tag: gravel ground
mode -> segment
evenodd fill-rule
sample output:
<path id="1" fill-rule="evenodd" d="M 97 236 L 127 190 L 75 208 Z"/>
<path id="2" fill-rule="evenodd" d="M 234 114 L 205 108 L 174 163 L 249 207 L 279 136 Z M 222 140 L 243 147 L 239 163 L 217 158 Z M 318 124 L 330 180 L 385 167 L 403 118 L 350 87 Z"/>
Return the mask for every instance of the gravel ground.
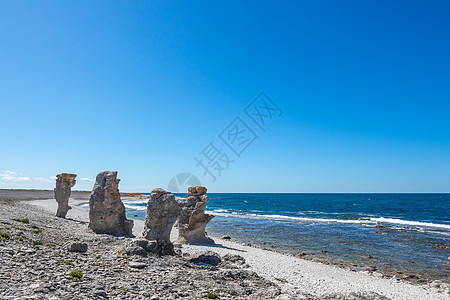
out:
<path id="1" fill-rule="evenodd" d="M 448 285 L 435 282 L 430 285 L 413 285 L 394 278 L 385 279 L 375 272 L 353 272 L 340 268 L 309 261 L 279 253 L 246 246 L 215 238 L 216 245 L 176 245 L 178 256 L 159 257 L 152 254 L 144 255 L 127 255 L 127 247 L 138 239 L 95 234 L 87 228 L 88 212 L 77 206 L 89 199 L 84 196 L 70 199 L 72 208 L 65 219 L 55 217 L 56 200 L 48 200 L 22 202 L 7 200 L 0 201 L 0 232 L 11 235 L 0 242 L 0 299 L 11 297 L 43 299 L 173 299 L 177 298 L 194 299 L 207 299 L 208 295 L 222 299 L 421 299 L 450 299 Z M 195 264 L 191 259 L 206 251 L 212 251 L 221 262 L 217 265 Z M 73 243 L 87 243 L 88 249 L 86 253 L 70 252 L 67 248 Z M 143 221 L 135 221 L 133 233 L 139 237 L 143 228 Z M 74 277 L 69 275 L 72 270 L 79 270 L 84 274 L 79 281 L 73 281 Z M 28 224 L 12 220 L 15 218 L 29 218 Z M 171 237 L 176 238 L 177 233 L 174 229 Z"/>
<path id="2" fill-rule="evenodd" d="M 3 237 L 0 243 L 0 298 L 5 299 L 142 299 L 205 299 L 208 295 L 222 299 L 275 299 L 280 293 L 277 285 L 219 256 L 222 262 L 215 266 L 190 262 L 191 257 L 183 254 L 161 257 L 150 254 L 127 256 L 127 245 L 137 239 L 94 234 L 87 229 L 87 223 L 81 220 L 57 218 L 47 211 L 25 203 L 9 203 L 1 202 L 0 231 Z M 87 253 L 72 252 L 68 249 L 73 243 L 88 244 Z M 17 218 L 22 219 L 27 218 L 29 223 L 12 220 Z"/>

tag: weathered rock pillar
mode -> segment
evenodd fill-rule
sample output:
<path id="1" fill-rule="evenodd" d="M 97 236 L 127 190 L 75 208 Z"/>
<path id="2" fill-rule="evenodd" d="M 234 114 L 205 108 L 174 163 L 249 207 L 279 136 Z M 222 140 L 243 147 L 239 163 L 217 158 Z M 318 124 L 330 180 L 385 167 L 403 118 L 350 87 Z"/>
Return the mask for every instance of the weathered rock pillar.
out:
<path id="1" fill-rule="evenodd" d="M 206 195 L 207 189 L 201 186 L 197 186 L 188 188 L 188 194 L 186 203 L 181 212 L 178 222 L 179 233 L 178 242 L 186 244 L 199 243 L 205 243 L 212 244 L 215 242 L 210 238 L 206 237 L 205 230 L 206 226 L 214 216 L 205 214 L 204 213 L 209 197 Z"/>
<path id="2" fill-rule="evenodd" d="M 163 255 L 169 254 L 170 255 L 174 254 L 173 245 L 170 240 L 170 234 L 173 226 L 180 214 L 182 205 L 176 201 L 174 195 L 160 188 L 152 190 L 148 203 L 143 235 L 147 239 L 156 241 L 157 252 Z"/>
<path id="3" fill-rule="evenodd" d="M 125 207 L 121 200 L 118 185 L 120 181 L 117 177 L 117 172 L 113 171 L 104 171 L 97 175 L 96 180 L 90 199 L 89 204 L 90 208 L 89 215 L 90 221 L 88 227 L 97 233 L 103 233 L 117 235 L 126 235 L 131 236 L 134 223 L 132 220 L 127 220 L 125 211 Z"/>
<path id="4" fill-rule="evenodd" d="M 75 185 L 76 181 L 75 179 L 77 175 L 75 174 L 63 173 L 57 175 L 56 183 L 56 187 L 54 190 L 55 198 L 58 204 L 57 213 L 56 211 L 56 216 L 65 218 L 68 212 L 71 208 L 68 203 L 71 192 L 71 188 Z"/>

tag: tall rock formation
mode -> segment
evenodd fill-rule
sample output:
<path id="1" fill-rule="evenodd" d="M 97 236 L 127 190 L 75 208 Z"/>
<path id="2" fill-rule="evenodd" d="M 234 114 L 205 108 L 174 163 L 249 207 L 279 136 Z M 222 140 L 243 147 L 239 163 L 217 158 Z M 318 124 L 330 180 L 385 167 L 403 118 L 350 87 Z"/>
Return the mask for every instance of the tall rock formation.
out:
<path id="1" fill-rule="evenodd" d="M 182 205 L 176 201 L 174 195 L 160 188 L 152 190 L 148 203 L 143 235 L 147 239 L 156 241 L 157 252 L 163 255 L 167 254 L 171 255 L 174 254 L 173 245 L 170 240 L 170 234 L 173 226 L 180 214 Z"/>
<path id="2" fill-rule="evenodd" d="M 210 238 L 206 237 L 205 230 L 206 226 L 214 216 L 205 214 L 204 211 L 206 207 L 209 197 L 206 195 L 207 189 L 201 186 L 197 186 L 188 188 L 188 194 L 186 203 L 181 212 L 178 222 L 179 233 L 178 242 L 185 244 L 202 243 L 212 244 L 215 242 Z"/>
<path id="3" fill-rule="evenodd" d="M 97 233 L 103 233 L 117 235 L 126 235 L 131 236 L 134 222 L 126 219 L 125 207 L 121 200 L 118 185 L 120 181 L 117 177 L 117 172 L 113 171 L 104 171 L 97 175 L 96 180 L 90 199 L 89 204 L 90 208 L 89 215 L 90 221 L 88 227 Z"/>
<path id="4" fill-rule="evenodd" d="M 56 211 L 56 216 L 65 218 L 68 212 L 71 208 L 68 203 L 71 192 L 71 188 L 75 185 L 76 181 L 75 179 L 77 175 L 75 174 L 63 173 L 57 175 L 56 186 L 54 190 L 55 198 L 58 204 L 57 213 Z"/>

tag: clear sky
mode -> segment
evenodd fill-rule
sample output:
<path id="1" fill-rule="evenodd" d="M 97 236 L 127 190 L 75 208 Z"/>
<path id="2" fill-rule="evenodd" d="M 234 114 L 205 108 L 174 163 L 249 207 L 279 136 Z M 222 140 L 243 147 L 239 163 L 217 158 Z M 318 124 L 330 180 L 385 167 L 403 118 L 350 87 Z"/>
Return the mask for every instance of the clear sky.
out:
<path id="1" fill-rule="evenodd" d="M 79 174 L 75 189 L 91 191 L 96 174 L 104 170 L 118 170 L 121 191 L 147 192 L 156 187 L 167 188 L 172 177 L 184 172 L 192 174 L 212 192 L 450 192 L 450 1 L 54 1 L 0 1 L 0 188 L 54 188 L 54 175 L 64 171 Z M 258 98 L 252 102 L 262 91 L 272 100 Z M 261 129 L 256 122 L 265 121 Z"/>

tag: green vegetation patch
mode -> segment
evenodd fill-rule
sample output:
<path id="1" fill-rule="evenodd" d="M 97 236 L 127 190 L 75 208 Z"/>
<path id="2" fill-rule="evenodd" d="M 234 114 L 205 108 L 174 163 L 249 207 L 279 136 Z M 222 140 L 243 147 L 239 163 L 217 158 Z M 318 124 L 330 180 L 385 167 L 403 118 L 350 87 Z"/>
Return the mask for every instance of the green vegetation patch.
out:
<path id="1" fill-rule="evenodd" d="M 73 266 L 75 264 L 71 261 L 73 260 L 71 260 L 70 259 L 66 261 L 65 264 L 65 265 L 69 265 Z"/>
<path id="2" fill-rule="evenodd" d="M 218 298 L 217 294 L 213 293 L 208 293 L 207 296 L 208 299 L 217 299 Z"/>
<path id="3" fill-rule="evenodd" d="M 79 282 L 83 276 L 83 273 L 79 270 L 73 270 L 68 274 L 73 278 L 72 281 L 77 282 Z"/>
<path id="4" fill-rule="evenodd" d="M 16 237 L 16 240 L 21 241 L 22 241 L 27 237 L 25 236 L 18 236 L 20 237 Z"/>
<path id="5" fill-rule="evenodd" d="M 0 241 L 5 241 L 9 239 L 10 239 L 10 234 L 5 232 L 0 232 Z"/>
<path id="6" fill-rule="evenodd" d="M 12 228 L 18 230 L 23 231 L 27 231 L 27 229 L 25 228 L 14 226 L 12 226 Z"/>
<path id="7" fill-rule="evenodd" d="M 27 218 L 15 218 L 12 220 L 19 222 L 29 224 L 29 219 Z"/>
<path id="8" fill-rule="evenodd" d="M 41 241 L 34 241 L 32 242 L 34 246 L 41 245 L 43 245 L 43 242 Z"/>
<path id="9" fill-rule="evenodd" d="M 43 230 L 42 229 L 38 229 L 31 232 L 35 233 L 33 234 L 38 234 L 42 233 Z"/>

